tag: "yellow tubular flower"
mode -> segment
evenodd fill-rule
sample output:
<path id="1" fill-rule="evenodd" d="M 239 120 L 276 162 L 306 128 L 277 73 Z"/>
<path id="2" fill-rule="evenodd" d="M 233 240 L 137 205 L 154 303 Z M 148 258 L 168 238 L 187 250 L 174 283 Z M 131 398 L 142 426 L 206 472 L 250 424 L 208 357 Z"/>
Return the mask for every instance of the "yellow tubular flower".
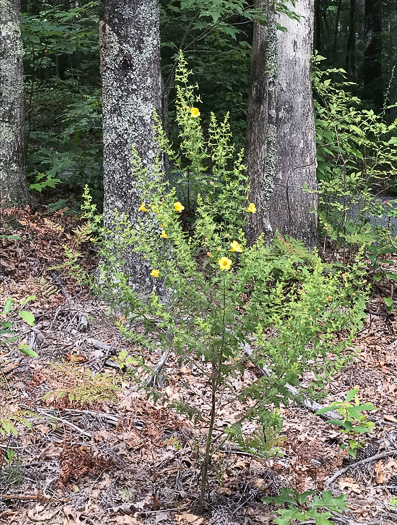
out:
<path id="1" fill-rule="evenodd" d="M 246 210 L 246 212 L 252 213 L 256 213 L 257 210 L 255 205 L 254 203 L 250 203 L 250 204 Z"/>
<path id="2" fill-rule="evenodd" d="M 232 264 L 232 262 L 229 258 L 225 257 L 222 257 L 218 262 L 219 265 L 221 270 L 229 270 Z"/>
<path id="3" fill-rule="evenodd" d="M 151 276 L 156 278 L 159 277 L 159 270 L 155 269 L 153 269 L 150 274 Z"/>
<path id="4" fill-rule="evenodd" d="M 191 116 L 194 118 L 196 118 L 200 116 L 200 112 L 198 108 L 193 107 L 191 110 Z"/>
<path id="5" fill-rule="evenodd" d="M 166 239 L 170 237 L 166 234 L 165 230 L 162 230 L 161 237 Z"/>
<path id="6" fill-rule="evenodd" d="M 179 212 L 181 213 L 185 208 L 179 201 L 174 203 L 174 207 L 175 211 Z"/>
<path id="7" fill-rule="evenodd" d="M 145 203 L 143 202 L 140 207 L 138 211 L 146 212 L 149 210 L 146 207 Z"/>
<path id="8" fill-rule="evenodd" d="M 230 251 L 235 252 L 242 252 L 242 248 L 240 244 L 236 241 L 234 241 L 230 243 L 231 249 Z"/>

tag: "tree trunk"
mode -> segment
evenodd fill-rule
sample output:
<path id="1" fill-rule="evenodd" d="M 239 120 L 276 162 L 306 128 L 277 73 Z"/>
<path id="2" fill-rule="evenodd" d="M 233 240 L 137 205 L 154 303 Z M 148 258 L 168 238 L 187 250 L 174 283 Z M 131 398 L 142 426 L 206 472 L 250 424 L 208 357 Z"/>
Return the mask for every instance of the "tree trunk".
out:
<path id="1" fill-rule="evenodd" d="M 254 21 L 253 43 L 247 121 L 245 157 L 245 162 L 250 180 L 250 201 L 256 203 L 257 213 L 252 215 L 247 230 L 247 238 L 252 245 L 262 232 L 266 232 L 268 237 L 272 234 L 268 216 L 268 210 L 267 206 L 273 191 L 272 181 L 265 169 L 265 163 L 267 147 L 268 113 L 268 76 L 266 55 L 267 27 Z M 256 9 L 264 8 L 266 1 L 256 0 Z"/>
<path id="2" fill-rule="evenodd" d="M 274 15 L 274 3 L 269 1 L 269 21 L 267 29 L 262 26 L 257 26 L 257 39 L 266 40 L 265 68 L 256 67 L 256 63 L 264 58 L 254 56 L 249 103 L 249 119 L 261 119 L 258 123 L 249 122 L 249 130 L 247 148 L 247 164 L 252 190 L 251 199 L 257 206 L 259 222 L 255 215 L 248 231 L 249 242 L 253 242 L 260 233 L 266 232 L 266 239 L 270 240 L 269 232 L 274 234 L 277 228 L 280 232 L 304 241 L 309 248 L 315 246 L 317 239 L 317 221 L 316 214 L 312 212 L 317 206 L 317 196 L 304 191 L 305 185 L 311 190 L 317 189 L 316 174 L 316 149 L 314 115 L 310 74 L 311 69 L 310 64 L 313 48 L 314 6 L 312 0 L 297 0 L 294 11 L 302 17 L 299 22 L 292 20 L 287 15 Z M 259 104 L 255 97 L 261 96 L 264 111 L 254 111 Z M 285 32 L 277 31 L 275 22 L 286 28 Z M 263 53 L 263 45 L 254 47 L 255 51 Z M 266 87 L 260 91 L 254 87 L 262 84 Z M 255 149 L 260 160 L 255 164 Z"/>
<path id="3" fill-rule="evenodd" d="M 356 0 L 350 0 L 349 25 L 349 30 L 346 49 L 345 68 L 354 80 L 355 79 L 356 51 L 355 47 L 356 41 Z"/>
<path id="4" fill-rule="evenodd" d="M 364 93 L 367 98 L 373 100 L 378 107 L 381 107 L 383 103 L 383 89 L 382 66 L 382 42 L 381 38 L 382 26 L 382 0 L 365 0 L 364 59 Z"/>
<path id="5" fill-rule="evenodd" d="M 141 198 L 137 182 L 132 176 L 131 160 L 132 156 L 132 145 L 136 148 L 144 166 L 150 170 L 154 163 L 158 152 L 153 129 L 153 110 L 161 114 L 160 36 L 159 31 L 159 7 L 158 0 L 102 0 L 100 19 L 100 42 L 103 110 L 104 180 L 104 213 L 105 223 L 110 227 L 115 208 L 126 213 L 133 226 L 138 223 L 138 209 L 141 203 Z M 148 293 L 153 288 L 147 265 L 138 254 L 127 253 L 126 257 L 127 263 L 124 269 L 130 277 L 130 284 L 137 292 Z"/>
<path id="6" fill-rule="evenodd" d="M 393 0 L 391 4 L 390 27 L 390 37 L 391 41 L 390 44 L 391 52 L 390 69 L 393 76 L 391 80 L 389 100 L 390 100 L 390 104 L 397 104 L 397 1 Z M 397 118 L 397 107 L 395 107 L 390 109 L 390 115 L 393 122 Z"/>
<path id="7" fill-rule="evenodd" d="M 26 183 L 25 162 L 24 117 L 23 48 L 21 38 L 20 19 L 21 15 L 20 0 L 0 0 L 0 207 L 21 206 L 30 203 L 30 198 Z"/>

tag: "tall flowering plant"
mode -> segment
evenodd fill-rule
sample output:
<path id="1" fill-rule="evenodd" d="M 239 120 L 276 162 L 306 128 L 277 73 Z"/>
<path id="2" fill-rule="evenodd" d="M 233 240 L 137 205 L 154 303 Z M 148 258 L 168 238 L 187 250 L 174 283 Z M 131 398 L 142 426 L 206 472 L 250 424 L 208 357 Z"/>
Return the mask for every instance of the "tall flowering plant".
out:
<path id="1" fill-rule="evenodd" d="M 166 181 L 160 167 L 148 176 L 138 156 L 133 152 L 132 166 L 134 174 L 141 182 L 142 203 L 139 209 L 139 224 L 131 226 L 121 212 L 116 218 L 111 236 L 103 231 L 87 191 L 84 208 L 102 255 L 96 288 L 115 307 L 123 309 L 127 322 L 118 326 L 122 332 L 137 343 L 154 350 L 160 344 L 177 355 L 180 363 L 196 369 L 207 382 L 209 402 L 200 410 L 180 400 L 173 405 L 207 425 L 207 438 L 202 460 L 202 483 L 200 501 L 203 505 L 220 396 L 227 391 L 239 398 L 244 407 L 235 424 L 224 431 L 227 436 L 245 443 L 241 424 L 244 419 L 257 420 L 261 428 L 265 425 L 268 430 L 259 447 L 268 454 L 273 443 L 268 436 L 281 428 L 276 409 L 281 403 L 288 404 L 291 396 L 285 384 L 298 384 L 305 371 L 310 370 L 313 381 L 304 394 L 319 396 L 361 321 L 366 297 L 359 263 L 343 271 L 325 266 L 319 258 L 291 239 L 277 238 L 273 245 L 266 245 L 261 237 L 252 247 L 247 245 L 243 229 L 249 215 L 256 212 L 256 203 L 247 201 L 248 190 L 242 152 L 236 153 L 231 142 L 227 117 L 221 124 L 211 114 L 208 138 L 204 138 L 195 90 L 188 82 L 189 72 L 181 56 L 177 76 L 177 121 L 181 129 L 178 152 L 173 150 L 156 118 L 159 145 L 177 168 L 195 174 L 200 180 L 201 192 L 196 195 L 193 217 L 175 188 Z M 154 292 L 148 297 L 139 297 L 128 285 L 128 277 L 120 271 L 120 261 L 127 248 L 141 253 L 149 263 L 151 279 L 167 291 L 166 298 Z M 232 377 L 243 373 L 246 357 L 241 349 L 248 343 L 253 351 L 250 358 L 261 367 L 265 366 L 269 373 L 236 393 L 231 381 Z M 135 322 L 140 323 L 144 330 L 135 330 Z"/>

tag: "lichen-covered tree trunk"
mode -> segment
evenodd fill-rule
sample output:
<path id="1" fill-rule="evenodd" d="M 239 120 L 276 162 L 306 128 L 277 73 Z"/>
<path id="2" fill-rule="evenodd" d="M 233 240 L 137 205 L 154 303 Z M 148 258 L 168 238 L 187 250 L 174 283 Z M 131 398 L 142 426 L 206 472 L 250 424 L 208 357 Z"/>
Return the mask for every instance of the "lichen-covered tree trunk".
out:
<path id="1" fill-rule="evenodd" d="M 132 175 L 131 159 L 133 145 L 142 159 L 143 167 L 152 168 L 158 153 L 153 130 L 153 111 L 161 112 L 160 36 L 159 31 L 159 7 L 158 0 L 101 0 L 100 27 L 99 25 L 101 64 L 103 118 L 104 172 L 104 213 L 105 223 L 110 227 L 115 209 L 126 213 L 132 225 L 137 224 L 141 199 L 137 182 Z M 127 262 L 124 270 L 130 275 L 130 284 L 139 292 L 147 293 L 153 288 L 149 269 L 140 256 L 131 252 L 126 255 Z"/>
<path id="2" fill-rule="evenodd" d="M 0 0 L 0 207 L 17 206 L 25 205 L 30 202 L 26 181 L 25 166 L 24 113 L 23 56 L 23 48 L 21 38 L 20 19 L 21 15 L 20 0 Z"/>
<path id="3" fill-rule="evenodd" d="M 262 129 L 256 124 L 257 133 L 265 133 L 255 139 L 257 143 L 266 142 L 266 149 L 262 163 L 254 168 L 249 156 L 255 156 L 255 149 L 248 145 L 247 164 L 252 188 L 254 192 L 251 196 L 257 207 L 262 223 L 255 226 L 255 237 L 264 231 L 267 239 L 278 229 L 282 234 L 287 234 L 304 241 L 308 247 L 314 247 L 317 241 L 317 219 L 314 211 L 317 205 L 316 195 L 305 191 L 306 187 L 312 190 L 317 190 L 316 171 L 316 148 L 314 114 L 310 76 L 313 47 L 314 7 L 312 0 L 297 0 L 293 9 L 301 17 L 299 21 L 294 20 L 283 14 L 274 14 L 274 1 L 268 0 L 269 18 L 267 30 L 262 26 L 258 26 L 258 30 L 266 35 L 266 61 L 264 70 L 256 72 L 260 77 L 257 83 L 263 82 L 266 88 L 262 97 L 266 112 L 249 112 L 250 118 L 261 118 L 264 123 Z M 276 23 L 286 28 L 285 32 L 276 29 Z M 253 92 L 251 88 L 249 106 L 253 105 Z M 252 243 L 252 223 L 249 231 Z M 263 156 L 262 150 L 258 155 Z"/>

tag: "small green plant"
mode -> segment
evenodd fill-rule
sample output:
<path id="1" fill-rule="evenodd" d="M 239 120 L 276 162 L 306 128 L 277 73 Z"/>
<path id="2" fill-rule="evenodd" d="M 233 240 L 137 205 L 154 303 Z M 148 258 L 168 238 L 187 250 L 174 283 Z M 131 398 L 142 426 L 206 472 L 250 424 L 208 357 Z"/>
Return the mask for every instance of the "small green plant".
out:
<path id="1" fill-rule="evenodd" d="M 372 432 L 375 427 L 375 423 L 368 421 L 367 416 L 361 412 L 375 410 L 378 409 L 371 403 L 361 404 L 357 394 L 359 389 L 355 388 L 348 392 L 344 401 L 335 401 L 328 407 L 324 407 L 317 412 L 318 415 L 334 410 L 338 412 L 342 416 L 342 420 L 335 419 L 328 422 L 340 426 L 340 431 L 348 437 L 350 437 L 348 444 L 344 443 L 340 446 L 343 450 L 348 449 L 348 453 L 356 459 L 357 449 L 363 446 L 361 442 L 356 440 L 355 437 Z"/>
<path id="2" fill-rule="evenodd" d="M 52 365 L 58 372 L 63 374 L 63 380 L 73 384 L 70 386 L 61 388 L 47 392 L 43 398 L 45 400 L 57 400 L 66 397 L 70 403 L 76 402 L 82 406 L 86 403 L 90 404 L 97 402 L 117 401 L 117 397 L 115 393 L 121 389 L 116 378 L 107 373 L 99 373 L 95 374 L 89 369 L 81 369 L 76 366 L 70 365 Z"/>
<path id="3" fill-rule="evenodd" d="M 5 340 L 0 341 L 0 345 L 13 342 L 19 338 L 14 334 L 13 328 L 14 322 L 8 319 L 13 308 L 14 302 L 11 298 L 7 298 L 4 305 L 3 310 L 0 314 L 0 336 L 7 336 Z M 18 314 L 29 326 L 34 327 L 35 325 L 35 319 L 33 314 L 26 310 L 19 310 Z M 29 348 L 29 346 L 24 343 L 20 343 L 19 350 L 26 355 L 32 357 L 38 357 L 38 354 Z M 35 296 L 31 295 L 20 303 L 20 308 L 30 301 L 35 300 Z"/>
<path id="4" fill-rule="evenodd" d="M 295 489 L 288 489 L 282 488 L 280 496 L 273 498 L 265 498 L 263 501 L 267 503 L 273 503 L 276 505 L 284 505 L 287 507 L 276 511 L 280 517 L 273 521 L 279 525 L 287 525 L 304 522 L 308 520 L 314 520 L 316 525 L 332 525 L 334 522 L 328 519 L 332 517 L 331 511 L 337 511 L 348 510 L 345 500 L 345 496 L 341 495 L 335 498 L 330 491 L 323 492 L 320 496 L 314 491 L 307 491 L 300 493 Z"/>
<path id="5" fill-rule="evenodd" d="M 18 431 L 15 424 L 21 424 L 27 428 L 31 430 L 33 427 L 27 417 L 37 417 L 34 413 L 24 410 L 15 410 L 8 412 L 4 408 L 0 414 L 0 435 L 4 437 L 5 435 L 10 434 L 16 437 L 18 435 Z"/>
<path id="6" fill-rule="evenodd" d="M 127 349 L 122 349 L 116 357 L 111 358 L 112 362 L 113 361 L 119 366 L 120 370 L 125 371 L 132 375 L 136 375 L 135 369 L 140 366 L 144 366 L 144 362 L 141 356 L 129 356 Z"/>
<path id="7" fill-rule="evenodd" d="M 389 505 L 390 510 L 397 511 L 397 498 L 395 497 L 394 497 L 390 500 Z"/>

